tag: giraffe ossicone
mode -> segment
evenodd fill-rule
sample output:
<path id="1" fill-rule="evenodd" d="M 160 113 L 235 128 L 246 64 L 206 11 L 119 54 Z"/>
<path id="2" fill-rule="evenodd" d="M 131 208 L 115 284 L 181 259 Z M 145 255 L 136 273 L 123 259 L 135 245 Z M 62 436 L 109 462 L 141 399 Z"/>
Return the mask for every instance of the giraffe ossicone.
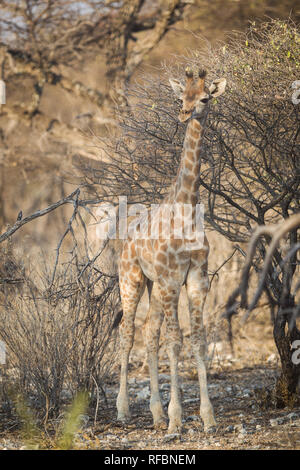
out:
<path id="1" fill-rule="evenodd" d="M 170 79 L 170 84 L 177 98 L 181 100 L 182 104 L 178 118 L 182 122 L 188 121 L 180 163 L 174 183 L 162 203 L 158 205 L 154 219 L 157 223 L 158 237 L 154 238 L 146 231 L 144 237 L 134 237 L 130 235 L 123 241 L 119 264 L 119 280 L 123 314 L 120 325 L 121 368 L 119 393 L 117 399 L 118 419 L 123 421 L 130 418 L 127 380 L 129 357 L 134 338 L 134 323 L 137 306 L 146 287 L 149 293 L 149 308 L 145 325 L 145 336 L 151 388 L 150 406 L 155 427 L 167 422 L 160 396 L 158 374 L 158 354 L 160 330 L 164 319 L 166 324 L 166 338 L 170 367 L 171 386 L 168 410 L 169 423 L 168 433 L 180 432 L 182 427 L 182 410 L 178 371 L 178 359 L 182 344 L 182 335 L 178 321 L 178 302 L 181 289 L 185 284 L 188 298 L 191 332 L 191 344 L 197 367 L 201 400 L 200 413 L 206 431 L 216 426 L 213 408 L 208 395 L 207 376 L 205 363 L 206 343 L 205 330 L 203 322 L 203 309 L 209 286 L 207 268 L 209 245 L 204 233 L 202 245 L 192 249 L 193 237 L 166 237 L 161 230 L 161 217 L 164 204 L 175 205 L 190 205 L 193 220 L 195 220 L 199 193 L 199 176 L 201 160 L 201 142 L 211 99 L 221 95 L 225 90 L 227 81 L 223 78 L 214 81 L 208 88 L 205 83 L 206 72 L 201 69 L 195 80 L 191 70 L 187 69 L 184 85 L 178 80 Z M 173 228 L 176 223 L 176 216 L 172 212 L 169 221 Z"/>

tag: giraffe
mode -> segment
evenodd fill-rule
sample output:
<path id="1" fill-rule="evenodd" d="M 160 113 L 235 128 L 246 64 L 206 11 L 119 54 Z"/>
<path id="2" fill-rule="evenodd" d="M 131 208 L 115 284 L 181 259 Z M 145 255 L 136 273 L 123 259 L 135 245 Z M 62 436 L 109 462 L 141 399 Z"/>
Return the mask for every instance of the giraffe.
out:
<path id="1" fill-rule="evenodd" d="M 150 407 L 155 427 L 165 427 L 167 422 L 159 392 L 158 365 L 158 354 L 160 330 L 164 319 L 166 324 L 166 338 L 171 377 L 170 400 L 168 407 L 168 433 L 180 433 L 182 428 L 182 412 L 178 371 L 178 361 L 182 343 L 182 335 L 178 321 L 178 302 L 181 289 L 185 284 L 188 297 L 191 331 L 191 344 L 197 367 L 201 402 L 200 407 L 200 415 L 204 423 L 205 431 L 214 430 L 216 423 L 213 408 L 208 395 L 206 366 L 205 365 L 206 339 L 202 315 L 209 284 L 207 270 L 209 244 L 203 231 L 203 243 L 195 245 L 193 235 L 190 239 L 184 238 L 168 237 L 162 232 L 163 208 L 187 205 L 191 208 L 193 221 L 198 201 L 201 143 L 209 107 L 209 101 L 214 97 L 220 96 L 226 89 L 226 78 L 214 80 L 208 88 L 205 83 L 206 72 L 200 69 L 195 79 L 193 70 L 186 68 L 185 85 L 174 79 L 168 79 L 177 99 L 181 99 L 182 105 L 178 118 L 182 122 L 187 122 L 186 131 L 180 163 L 175 181 L 165 198 L 151 217 L 152 224 L 158 231 L 158 237 L 152 238 L 147 230 L 140 238 L 129 235 L 123 244 L 119 262 L 119 281 L 123 312 L 120 328 L 121 366 L 119 391 L 117 399 L 118 420 L 126 422 L 130 417 L 127 382 L 129 357 L 134 339 L 134 323 L 137 306 L 146 286 L 149 293 L 149 309 L 145 326 L 145 336 L 150 378 Z M 176 213 L 172 210 L 169 214 L 172 228 L 176 223 Z"/>

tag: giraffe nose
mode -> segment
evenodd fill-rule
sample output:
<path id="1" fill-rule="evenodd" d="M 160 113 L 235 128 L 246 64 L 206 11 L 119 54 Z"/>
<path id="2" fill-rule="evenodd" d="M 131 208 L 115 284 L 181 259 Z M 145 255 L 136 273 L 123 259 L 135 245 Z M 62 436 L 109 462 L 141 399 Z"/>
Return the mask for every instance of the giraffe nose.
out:
<path id="1" fill-rule="evenodd" d="M 190 116 L 191 114 L 191 110 L 182 109 L 180 112 L 179 116 L 179 120 L 182 122 L 186 121 Z"/>

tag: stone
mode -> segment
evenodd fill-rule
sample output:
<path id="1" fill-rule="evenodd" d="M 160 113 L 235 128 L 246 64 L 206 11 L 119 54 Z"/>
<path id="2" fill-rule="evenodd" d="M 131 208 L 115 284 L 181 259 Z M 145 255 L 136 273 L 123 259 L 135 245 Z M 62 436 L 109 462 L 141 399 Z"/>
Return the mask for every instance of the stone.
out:
<path id="1" fill-rule="evenodd" d="M 164 436 L 163 441 L 165 442 L 169 442 L 173 441 L 177 439 L 179 440 L 181 439 L 181 435 L 179 433 L 176 433 L 172 434 L 168 434 Z"/>
<path id="2" fill-rule="evenodd" d="M 241 435 L 246 435 L 247 433 L 247 431 L 245 426 L 242 422 L 242 424 L 235 425 L 234 428 L 235 432 L 237 432 Z"/>
<path id="3" fill-rule="evenodd" d="M 269 421 L 271 426 L 274 427 L 279 425 L 283 423 L 283 419 L 281 418 L 273 418 L 275 419 L 270 419 Z"/>
<path id="4" fill-rule="evenodd" d="M 137 400 L 145 400 L 149 398 L 150 396 L 150 392 L 148 387 L 145 387 L 139 391 L 136 396 Z"/>
<path id="5" fill-rule="evenodd" d="M 166 383 L 165 383 L 160 386 L 162 387 L 160 387 L 162 391 L 169 391 L 170 389 L 170 384 Z"/>
<path id="6" fill-rule="evenodd" d="M 285 417 L 289 420 L 293 421 L 299 418 L 299 415 L 297 413 L 293 412 L 290 413 Z"/>
<path id="7" fill-rule="evenodd" d="M 272 363 L 272 362 L 276 361 L 276 354 L 274 353 L 270 355 L 267 359 L 267 363 Z"/>
<path id="8" fill-rule="evenodd" d="M 230 425 L 225 428 L 225 432 L 230 433 L 228 432 L 233 432 L 235 428 L 233 425 Z"/>
<path id="9" fill-rule="evenodd" d="M 199 421 L 199 416 L 195 415 L 192 415 L 188 416 L 185 420 L 186 422 L 193 421 Z"/>
<path id="10" fill-rule="evenodd" d="M 189 398 L 191 399 L 186 399 L 182 402 L 185 404 L 195 403 L 199 402 L 199 398 Z"/>

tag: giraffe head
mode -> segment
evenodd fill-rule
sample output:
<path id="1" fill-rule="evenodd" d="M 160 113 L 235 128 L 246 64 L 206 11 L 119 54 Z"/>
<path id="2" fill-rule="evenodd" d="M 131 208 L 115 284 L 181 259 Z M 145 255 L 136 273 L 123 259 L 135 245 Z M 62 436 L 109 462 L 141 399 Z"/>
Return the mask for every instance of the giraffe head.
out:
<path id="1" fill-rule="evenodd" d="M 205 83 L 206 71 L 201 69 L 199 70 L 197 79 L 195 81 L 193 71 L 188 67 L 185 72 L 186 76 L 185 84 L 183 84 L 177 80 L 173 79 L 168 79 L 175 94 L 182 102 L 182 107 L 179 114 L 179 121 L 184 122 L 193 117 L 200 119 L 206 115 L 208 108 L 209 102 L 211 99 L 221 95 L 225 91 L 226 85 L 226 79 L 224 78 L 214 80 L 208 88 Z"/>

